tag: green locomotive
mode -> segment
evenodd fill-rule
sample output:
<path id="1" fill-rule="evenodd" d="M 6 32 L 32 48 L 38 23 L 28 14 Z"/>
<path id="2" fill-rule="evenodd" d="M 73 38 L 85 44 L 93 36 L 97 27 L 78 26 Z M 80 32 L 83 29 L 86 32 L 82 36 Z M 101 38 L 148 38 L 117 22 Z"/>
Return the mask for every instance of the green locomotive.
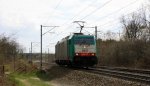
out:
<path id="1" fill-rule="evenodd" d="M 96 54 L 96 42 L 94 36 L 90 35 L 85 35 L 81 33 L 75 33 L 72 35 L 68 36 L 57 43 L 55 47 L 55 62 L 59 65 L 77 66 L 83 67 L 87 67 L 94 66 L 98 62 Z"/>

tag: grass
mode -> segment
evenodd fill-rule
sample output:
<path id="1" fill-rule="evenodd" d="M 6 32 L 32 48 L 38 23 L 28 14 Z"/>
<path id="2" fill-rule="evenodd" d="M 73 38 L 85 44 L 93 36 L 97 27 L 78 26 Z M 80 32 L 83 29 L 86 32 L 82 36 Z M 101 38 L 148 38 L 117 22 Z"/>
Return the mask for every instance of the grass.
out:
<path id="1" fill-rule="evenodd" d="M 40 73 L 36 71 L 37 72 L 24 73 L 21 74 L 17 73 L 13 73 L 9 75 L 10 80 L 16 83 L 17 86 L 52 86 L 50 84 L 45 81 L 42 80 L 37 77 L 37 73 L 40 75 Z M 48 77 L 45 77 L 41 72 L 41 76 L 42 76 L 46 78 Z"/>
<path id="2" fill-rule="evenodd" d="M 32 83 L 33 86 L 50 86 L 48 83 L 34 79 L 30 78 L 28 80 L 29 83 Z"/>
<path id="3" fill-rule="evenodd" d="M 5 72 L 7 72 L 8 78 L 11 84 L 12 82 L 13 86 L 51 86 L 49 80 L 50 82 L 49 75 L 46 74 L 45 71 L 39 71 L 35 68 L 34 67 L 33 65 L 27 63 L 26 61 L 22 60 L 18 60 L 16 63 L 16 69 L 20 67 L 21 66 L 22 67 L 26 66 L 25 72 L 19 71 L 14 72 L 13 65 L 10 63 L 5 65 Z M 23 65 L 19 65 L 20 63 Z M 18 64 L 19 66 L 17 66 Z"/>

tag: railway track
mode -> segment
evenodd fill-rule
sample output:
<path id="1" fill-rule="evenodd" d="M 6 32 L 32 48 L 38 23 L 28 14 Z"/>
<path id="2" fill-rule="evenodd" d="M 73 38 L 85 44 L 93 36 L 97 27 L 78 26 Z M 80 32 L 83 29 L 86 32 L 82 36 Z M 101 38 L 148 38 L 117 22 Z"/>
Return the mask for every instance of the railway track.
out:
<path id="1" fill-rule="evenodd" d="M 101 66 L 97 67 L 91 67 L 85 70 L 86 69 L 76 68 L 72 68 L 76 70 L 81 70 L 92 73 L 104 75 L 109 76 L 111 76 L 127 80 L 140 82 L 143 83 L 150 84 L 150 70 L 138 69 L 132 69 L 120 67 L 110 67 L 104 66 Z M 43 62 L 44 65 L 42 66 L 44 67 L 42 68 L 47 69 L 48 66 L 44 66 L 45 65 L 49 65 L 50 64 L 46 63 Z M 65 67 L 69 68 L 67 66 L 63 66 Z"/>
<path id="2" fill-rule="evenodd" d="M 135 73 L 138 73 L 150 75 L 150 70 L 142 69 L 135 69 L 131 68 L 119 67 L 112 67 L 102 66 L 98 66 L 100 67 L 96 67 L 94 68 L 107 69 L 112 70 L 123 71 Z"/>
<path id="3" fill-rule="evenodd" d="M 100 66 L 102 67 L 98 67 L 90 68 L 86 71 L 91 72 L 97 74 L 105 75 L 110 76 L 111 76 L 124 79 L 129 80 L 135 81 L 143 83 L 150 84 L 150 70 L 145 70 L 141 69 L 143 70 L 137 69 L 130 69 L 126 68 L 112 67 Z"/>

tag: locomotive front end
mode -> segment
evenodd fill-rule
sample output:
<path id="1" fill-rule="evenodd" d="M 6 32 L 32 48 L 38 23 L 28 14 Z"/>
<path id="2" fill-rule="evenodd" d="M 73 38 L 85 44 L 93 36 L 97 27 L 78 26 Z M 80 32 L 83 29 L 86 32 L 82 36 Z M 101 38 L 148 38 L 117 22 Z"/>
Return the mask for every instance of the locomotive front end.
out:
<path id="1" fill-rule="evenodd" d="M 74 39 L 74 62 L 76 65 L 85 67 L 94 66 L 96 64 L 97 64 L 96 49 L 96 43 L 94 37 L 95 36 L 83 35 L 77 35 L 79 36 L 75 36 Z"/>

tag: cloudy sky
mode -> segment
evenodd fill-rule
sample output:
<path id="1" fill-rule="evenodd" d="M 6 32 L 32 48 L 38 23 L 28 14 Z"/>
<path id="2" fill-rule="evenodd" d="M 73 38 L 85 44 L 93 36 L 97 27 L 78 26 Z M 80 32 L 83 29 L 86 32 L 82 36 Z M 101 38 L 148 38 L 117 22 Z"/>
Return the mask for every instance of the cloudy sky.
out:
<path id="1" fill-rule="evenodd" d="M 12 38 L 16 38 L 17 42 L 18 42 L 27 50 L 24 52 L 28 52 L 30 47 L 30 43 L 33 42 L 40 42 L 40 25 L 55 26 L 59 26 L 50 31 L 53 33 L 48 33 L 43 36 L 43 51 L 46 52 L 49 47 L 51 53 L 54 53 L 54 47 L 57 42 L 58 41 L 64 37 L 74 32 L 79 32 L 79 29 L 77 24 L 73 23 L 73 21 L 86 21 L 85 26 L 88 27 L 98 26 L 98 31 L 104 32 L 107 31 L 119 31 L 121 28 L 119 22 L 120 22 L 119 18 L 123 15 L 127 15 L 137 11 L 138 10 L 143 6 L 143 7 L 147 7 L 148 1 L 149 0 L 0 0 L 0 34 L 3 34 L 7 36 L 11 36 Z M 33 52 L 40 52 L 40 44 L 38 43 L 33 43 Z M 94 34 L 94 29 L 92 28 L 86 28 L 82 31 L 85 33 L 89 32 L 88 33 Z M 43 33 L 51 29 L 51 27 L 46 28 L 45 26 L 43 29 Z"/>

